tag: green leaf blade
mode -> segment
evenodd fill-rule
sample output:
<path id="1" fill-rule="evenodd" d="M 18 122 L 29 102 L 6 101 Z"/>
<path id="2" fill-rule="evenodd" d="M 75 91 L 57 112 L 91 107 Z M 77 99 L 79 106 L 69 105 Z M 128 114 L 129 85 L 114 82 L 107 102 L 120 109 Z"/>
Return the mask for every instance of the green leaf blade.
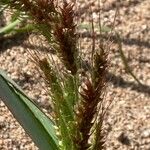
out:
<path id="1" fill-rule="evenodd" d="M 58 142 L 57 138 L 55 134 L 54 125 L 52 121 L 37 107 L 34 103 L 17 88 L 11 84 L 11 80 L 6 80 L 4 76 L 1 74 L 1 70 L 0 73 L 0 97 L 18 121 L 29 135 L 38 147 L 41 150 L 58 150 Z"/>

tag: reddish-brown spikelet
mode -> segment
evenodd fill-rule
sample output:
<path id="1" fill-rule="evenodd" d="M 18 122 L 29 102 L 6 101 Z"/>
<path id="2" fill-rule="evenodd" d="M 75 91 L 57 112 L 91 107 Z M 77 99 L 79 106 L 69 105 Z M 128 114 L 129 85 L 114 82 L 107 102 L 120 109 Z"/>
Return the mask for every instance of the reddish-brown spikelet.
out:
<path id="1" fill-rule="evenodd" d="M 62 24 L 64 27 L 65 28 L 71 29 L 71 30 L 75 29 L 74 20 L 73 21 L 74 17 L 74 11 L 73 10 L 74 4 L 72 4 L 72 5 L 65 2 L 64 1 L 63 8 L 61 8 L 61 16 Z"/>
<path id="2" fill-rule="evenodd" d="M 100 46 L 100 51 L 95 53 L 94 58 L 94 64 L 93 79 L 94 85 L 95 87 L 99 85 L 97 84 L 101 84 L 101 85 L 105 84 L 106 76 L 106 70 L 108 65 L 107 58 L 107 52 L 105 52 L 106 50 L 104 52 L 104 47 L 105 49 L 104 44 L 101 48 Z"/>
<path id="3" fill-rule="evenodd" d="M 103 150 L 104 148 L 105 141 L 105 137 L 102 131 L 103 129 L 103 124 L 105 112 L 108 110 L 106 109 L 105 108 L 104 110 L 103 105 L 105 105 L 103 101 L 103 94 L 102 96 L 105 87 L 106 79 L 106 75 L 108 64 L 107 58 L 108 52 L 107 52 L 108 50 L 104 43 L 101 43 L 100 47 L 100 51 L 99 53 L 97 52 L 94 57 L 94 76 L 93 80 L 94 84 L 94 88 L 95 86 L 99 92 L 99 94 L 97 94 L 101 97 L 100 101 L 101 105 L 98 107 L 100 107 L 99 112 L 100 110 L 98 117 L 97 115 L 97 120 L 94 138 L 95 138 L 95 142 L 94 149 L 97 150 Z"/>
<path id="4" fill-rule="evenodd" d="M 82 99 L 78 107 L 77 114 L 77 128 L 79 132 L 81 135 L 81 137 L 77 137 L 75 141 L 78 142 L 77 144 L 79 148 L 79 150 L 85 150 L 89 148 L 88 140 L 89 140 L 90 135 L 90 131 L 93 125 L 93 123 L 92 122 L 97 111 L 97 105 L 99 101 L 99 98 L 97 94 L 99 94 L 95 90 L 90 80 L 88 78 L 85 83 L 86 88 L 82 88 L 83 90 L 82 94 L 81 92 L 80 94 L 82 98 Z M 78 139 L 80 140 L 77 140 Z"/>
<path id="5" fill-rule="evenodd" d="M 91 130 L 94 126 L 93 120 L 97 120 L 98 121 L 98 125 L 96 130 L 95 133 L 96 139 L 101 141 L 96 141 L 96 147 L 98 144 L 100 150 L 103 148 L 104 142 L 104 138 L 102 132 L 102 123 L 104 118 L 102 114 L 97 111 L 101 111 L 102 110 L 98 110 L 99 106 L 99 104 L 103 103 L 103 90 L 105 86 L 106 71 L 107 65 L 107 55 L 104 51 L 100 53 L 96 52 L 95 56 L 94 57 L 94 76 L 91 82 L 87 77 L 87 80 L 85 82 L 85 88 L 82 87 L 82 91 L 80 94 L 82 99 L 81 100 L 78 107 L 77 112 L 77 128 L 81 136 L 77 135 L 77 136 L 75 140 L 79 148 L 79 150 L 86 150 L 92 145 L 89 145 L 89 141 L 91 134 Z"/>
<path id="6" fill-rule="evenodd" d="M 24 11 L 32 17 L 36 22 L 36 23 L 40 24 L 44 24 L 44 22 L 47 26 L 49 23 L 49 22 L 53 20 L 53 18 L 51 14 L 52 12 L 56 13 L 55 7 L 54 0 L 37 0 L 37 1 L 33 3 L 32 1 L 26 0 L 19 0 L 21 1 L 16 0 L 12 0 L 10 4 L 11 7 L 19 10 Z"/>
<path id="7" fill-rule="evenodd" d="M 53 16 L 52 17 L 52 13 L 55 14 L 57 14 L 57 10 L 56 12 L 55 7 L 54 0 L 38 0 L 36 5 L 36 9 L 32 11 L 31 9 L 32 16 L 34 16 L 35 12 L 37 12 L 36 15 L 35 20 L 36 18 L 37 23 L 41 24 L 43 23 L 47 25 L 49 25 L 53 23 L 54 21 L 55 23 L 55 20 Z"/>
<path id="8" fill-rule="evenodd" d="M 46 37 L 49 41 L 52 35 L 53 37 L 52 41 L 58 45 L 58 49 L 57 47 L 56 49 L 60 56 L 61 60 L 69 71 L 71 71 L 72 74 L 76 74 L 77 70 L 76 59 L 77 51 L 76 42 L 77 42 L 75 30 L 76 29 L 76 25 L 74 23 L 74 11 L 73 9 L 74 5 L 66 2 L 63 3 L 63 7 L 62 8 L 55 5 L 54 0 L 39 0 L 32 2 L 34 1 L 24 0 L 13 0 L 11 4 L 11 8 L 16 8 L 22 11 L 24 11 L 28 14 L 33 18 L 35 23 L 39 26 L 40 25 L 44 25 L 45 29 L 41 29 L 44 35 L 47 34 Z M 45 31 L 47 32 L 49 33 L 45 33 Z"/>
<path id="9" fill-rule="evenodd" d="M 62 61 L 66 67 L 73 75 L 76 74 L 77 70 L 76 57 L 77 51 L 76 44 L 76 40 L 75 27 L 76 27 L 73 20 L 74 18 L 74 16 L 73 5 L 67 4 L 69 3 L 64 2 L 63 7 L 62 9 L 61 7 L 60 17 L 60 21 L 55 27 L 55 31 L 54 33 L 55 39 L 59 46 L 58 51 L 59 54 Z"/>

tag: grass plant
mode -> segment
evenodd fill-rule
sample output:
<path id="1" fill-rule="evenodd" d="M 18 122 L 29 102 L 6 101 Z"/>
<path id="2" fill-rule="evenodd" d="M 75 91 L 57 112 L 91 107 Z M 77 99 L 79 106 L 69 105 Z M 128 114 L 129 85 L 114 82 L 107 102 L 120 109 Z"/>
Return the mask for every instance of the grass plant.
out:
<path id="1" fill-rule="evenodd" d="M 91 16 L 91 29 L 92 41 L 91 39 L 92 46 L 91 50 L 86 50 L 90 52 L 89 61 L 89 70 L 84 69 L 88 66 L 84 66 L 84 59 L 82 56 L 82 50 L 78 46 L 79 38 L 77 32 L 77 27 L 78 25 L 75 21 L 75 2 L 48 0 L 7 0 L 7 4 L 11 9 L 15 9 L 25 13 L 33 22 L 37 30 L 45 37 L 49 44 L 51 49 L 55 50 L 59 60 L 64 69 L 59 70 L 57 64 L 54 60 L 52 54 L 47 54 L 42 57 L 38 51 L 30 52 L 32 59 L 40 69 L 43 77 L 47 85 L 47 90 L 50 95 L 50 100 L 53 106 L 53 113 L 51 121 L 47 121 L 48 119 L 44 118 L 44 114 L 40 110 L 30 99 L 26 97 L 16 85 L 12 81 L 8 79 L 1 73 L 0 76 L 0 82 L 4 85 L 0 89 L 0 96 L 8 107 L 37 145 L 42 150 L 58 150 L 56 149 L 65 150 L 100 150 L 104 149 L 105 137 L 103 130 L 103 125 L 104 117 L 108 107 L 105 102 L 104 95 L 106 81 L 106 77 L 108 65 L 108 52 L 111 46 L 110 37 L 108 33 L 108 40 L 101 38 L 97 41 L 95 37 L 96 33 L 94 20 Z M 23 112 L 28 113 L 31 120 L 35 121 L 37 125 L 37 129 L 44 132 L 38 133 L 40 137 L 43 133 L 43 141 L 47 140 L 49 135 L 49 140 L 42 144 L 41 138 L 37 139 L 37 135 L 36 131 L 32 131 L 33 125 L 26 126 L 26 116 L 23 116 L 23 119 L 19 117 L 19 112 L 17 112 L 17 105 Z M 99 34 L 102 35 L 102 29 L 101 22 L 98 24 Z M 11 96 L 18 100 L 10 103 Z M 47 128 L 50 123 L 51 130 Z M 46 144 L 52 146 L 49 146 L 45 149 Z M 6 0 L 2 1 L 0 2 L 6 3 Z M 10 98 L 6 96 L 10 94 Z M 16 104 L 16 107 L 13 105 Z"/>

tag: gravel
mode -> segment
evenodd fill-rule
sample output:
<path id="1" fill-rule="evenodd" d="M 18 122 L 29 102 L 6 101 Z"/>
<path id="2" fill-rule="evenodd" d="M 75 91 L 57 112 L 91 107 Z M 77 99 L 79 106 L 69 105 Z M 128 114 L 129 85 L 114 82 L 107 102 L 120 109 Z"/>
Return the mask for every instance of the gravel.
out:
<path id="1" fill-rule="evenodd" d="M 127 0 L 119 2 L 120 6 L 119 15 L 116 20 L 116 30 L 121 34 L 123 41 L 123 49 L 132 70 L 138 79 L 143 83 L 142 87 L 136 83 L 136 81 L 125 71 L 117 46 L 114 40 L 114 46 L 110 54 L 110 60 L 111 66 L 109 72 L 109 79 L 106 98 L 109 101 L 113 100 L 113 102 L 106 117 L 105 123 L 105 127 L 109 134 L 106 139 L 107 150 L 150 150 L 150 78 L 150 29 L 150 9 L 149 0 Z M 34 63 L 30 59 L 25 46 L 24 47 L 23 41 L 28 41 L 29 37 L 21 35 L 13 38 L 4 38 L 7 40 L 0 39 L 1 43 L 0 48 L 1 53 L 0 58 L 0 63 L 1 69 L 5 70 L 11 78 L 21 86 L 30 97 L 38 103 L 45 112 L 49 114 L 51 110 L 50 104 L 48 102 L 48 97 L 45 90 L 43 90 L 44 85 L 45 85 Z M 2 101 L 0 101 L 0 150 L 36 150 L 37 148 L 28 136 L 14 118 Z M 102 16 L 104 24 L 110 25 L 110 21 L 114 21 L 113 20 L 118 0 L 108 0 L 102 10 Z M 81 19 L 83 22 L 88 16 L 88 14 L 83 12 L 87 11 L 84 3 L 79 1 L 80 3 L 81 10 L 80 14 L 82 14 Z M 95 12 L 95 18 L 97 18 L 97 7 L 96 2 L 93 2 L 92 8 Z M 86 43 L 83 48 L 87 48 L 89 38 L 83 38 L 84 42 Z M 36 40 L 33 45 L 38 43 Z M 87 4 L 93 1 L 90 1 Z"/>

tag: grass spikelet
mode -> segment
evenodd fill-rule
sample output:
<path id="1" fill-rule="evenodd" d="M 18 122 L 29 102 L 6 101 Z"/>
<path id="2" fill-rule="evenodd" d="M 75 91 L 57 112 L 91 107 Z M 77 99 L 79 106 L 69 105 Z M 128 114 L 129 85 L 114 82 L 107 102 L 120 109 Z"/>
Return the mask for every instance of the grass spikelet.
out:
<path id="1" fill-rule="evenodd" d="M 38 65 L 41 70 L 43 71 L 45 79 L 49 86 L 51 87 L 51 84 L 54 84 L 56 82 L 57 78 L 55 74 L 54 74 L 52 69 L 47 59 L 48 58 L 43 58 L 41 61 L 40 59 L 38 63 L 40 64 Z"/>
<path id="2" fill-rule="evenodd" d="M 106 70 L 108 65 L 107 58 L 107 54 L 106 50 L 104 46 L 102 46 L 99 50 L 95 52 L 94 59 L 94 65 L 93 74 L 93 78 L 94 86 L 97 87 L 100 83 L 101 85 L 101 86 L 105 83 L 106 75 Z"/>
<path id="3" fill-rule="evenodd" d="M 85 82 L 85 87 L 86 88 L 82 87 L 82 92 L 80 93 L 81 97 L 81 100 L 77 110 L 77 129 L 80 131 L 78 132 L 82 135 L 76 139 L 80 139 L 78 144 L 79 150 L 85 150 L 89 148 L 90 147 L 89 143 L 89 139 L 91 134 L 91 132 L 90 132 L 92 128 L 94 123 L 93 122 L 95 116 L 97 112 L 97 107 L 100 100 L 101 100 L 100 97 L 98 89 L 95 89 L 90 80 L 87 78 Z"/>
<path id="4" fill-rule="evenodd" d="M 74 23 L 74 15 L 73 6 L 75 5 L 68 4 L 66 1 L 65 3 L 64 1 L 63 6 L 60 10 L 61 11 L 60 20 L 59 24 L 57 24 L 55 29 L 54 34 L 56 40 L 56 44 L 57 42 L 59 46 L 58 50 L 57 50 L 60 55 L 60 57 L 62 61 L 66 67 L 73 75 L 76 74 L 77 70 L 77 60 L 76 62 L 77 56 L 77 52 L 76 43 L 77 41 L 75 31 L 76 25 Z"/>
<path id="5" fill-rule="evenodd" d="M 76 30 L 76 26 L 74 22 L 74 12 L 73 7 L 74 9 L 74 3 L 63 1 L 62 6 L 58 6 L 54 0 L 39 0 L 35 1 L 23 0 L 11 0 L 9 6 L 12 8 L 25 12 L 32 18 L 32 20 L 36 25 L 37 29 L 44 35 L 49 42 L 49 43 L 52 47 L 58 54 L 60 58 L 60 59 L 68 71 L 69 70 L 74 75 L 77 71 L 77 57 L 78 53 L 76 43 L 77 43 Z"/>
<path id="6" fill-rule="evenodd" d="M 81 99 L 76 112 L 77 112 L 76 118 L 77 122 L 77 128 L 80 134 L 77 135 L 76 140 L 76 144 L 78 145 L 79 149 L 80 150 L 86 150 L 90 147 L 93 146 L 88 142 L 91 140 L 92 136 L 95 136 L 95 147 L 99 147 L 99 149 L 97 150 L 101 150 L 103 147 L 104 143 L 104 137 L 102 133 L 102 124 L 104 119 L 104 115 L 102 106 L 103 102 L 103 92 L 105 85 L 105 72 L 107 64 L 103 63 L 108 61 L 102 61 L 100 56 L 98 55 L 100 59 L 94 60 L 97 62 L 97 66 L 99 66 L 101 72 L 99 72 L 99 76 L 95 76 L 97 80 L 93 80 L 96 81 L 92 83 L 88 77 L 85 82 L 84 81 L 85 87 L 82 87 L 82 92 L 80 93 L 81 97 Z M 92 130 L 94 130 L 94 126 L 96 126 L 95 129 L 96 127 L 94 134 L 92 134 Z M 105 60 L 107 59 L 104 56 Z M 98 112 L 101 111 L 101 113 Z M 77 140 L 78 138 L 79 140 L 79 141 Z"/>
<path id="7" fill-rule="evenodd" d="M 76 112 L 77 129 L 79 133 L 76 136 L 74 141 L 77 146 L 79 150 L 89 150 L 87 149 L 94 150 L 102 150 L 104 147 L 105 139 L 103 133 L 103 125 L 104 117 L 106 110 L 105 110 L 103 105 L 105 105 L 103 97 L 106 80 L 106 75 L 108 63 L 107 58 L 108 51 L 110 48 L 109 41 L 110 40 L 106 41 L 101 40 L 97 46 L 96 43 L 96 33 L 94 27 L 94 22 L 92 17 L 91 27 L 92 25 L 92 48 L 91 50 L 92 54 L 90 68 L 91 66 L 92 70 L 89 75 L 85 75 L 87 80 L 83 81 L 83 82 L 85 86 L 81 88 L 80 97 L 81 95 Z"/>

